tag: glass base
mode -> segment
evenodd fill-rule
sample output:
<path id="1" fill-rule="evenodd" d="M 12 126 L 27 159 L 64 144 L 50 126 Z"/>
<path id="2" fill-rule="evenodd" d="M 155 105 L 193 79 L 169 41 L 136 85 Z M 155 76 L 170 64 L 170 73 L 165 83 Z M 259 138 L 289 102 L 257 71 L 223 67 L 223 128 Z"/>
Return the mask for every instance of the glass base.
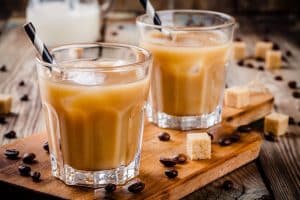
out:
<path id="1" fill-rule="evenodd" d="M 91 171 L 77 170 L 66 164 L 61 168 L 52 154 L 51 156 L 51 160 L 52 172 L 53 176 L 58 178 L 68 185 L 75 185 L 96 188 L 102 187 L 109 183 L 120 185 L 124 185 L 130 180 L 134 178 L 139 175 L 139 170 L 140 156 L 137 156 L 129 165 L 125 166 L 121 166 L 113 169 L 100 171 Z"/>
<path id="2" fill-rule="evenodd" d="M 217 107 L 212 113 L 200 115 L 198 116 L 175 116 L 169 115 L 163 112 L 160 112 L 156 111 L 148 104 L 146 109 L 147 111 L 147 117 L 149 121 L 157 125 L 158 127 L 163 128 L 167 128 L 181 130 L 186 130 L 199 129 L 208 128 L 220 122 L 221 122 L 221 118 L 222 106 L 217 106 Z"/>

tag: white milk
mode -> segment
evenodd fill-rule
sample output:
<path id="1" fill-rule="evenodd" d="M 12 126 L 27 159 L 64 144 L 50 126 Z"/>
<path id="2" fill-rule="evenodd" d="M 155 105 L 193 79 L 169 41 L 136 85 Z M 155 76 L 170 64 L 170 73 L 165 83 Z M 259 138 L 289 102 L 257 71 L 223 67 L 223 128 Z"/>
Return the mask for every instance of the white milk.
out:
<path id="1" fill-rule="evenodd" d="M 26 13 L 26 20 L 32 22 L 36 28 L 37 33 L 40 37 L 46 44 L 50 46 L 54 46 L 64 44 L 78 42 L 93 42 L 99 39 L 100 25 L 100 7 L 96 4 L 83 4 L 79 3 L 75 5 L 73 9 L 70 8 L 67 3 L 63 2 L 45 2 L 47 3 L 42 3 L 31 6 L 28 7 Z"/>

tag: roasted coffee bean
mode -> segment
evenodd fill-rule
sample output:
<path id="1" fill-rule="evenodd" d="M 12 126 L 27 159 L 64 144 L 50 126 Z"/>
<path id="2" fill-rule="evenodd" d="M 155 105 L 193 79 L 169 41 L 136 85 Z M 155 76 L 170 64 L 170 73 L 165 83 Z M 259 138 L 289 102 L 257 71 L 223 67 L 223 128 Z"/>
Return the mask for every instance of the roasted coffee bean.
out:
<path id="1" fill-rule="evenodd" d="M 165 174 L 168 178 L 173 179 L 177 177 L 178 175 L 178 171 L 175 169 L 168 169 L 170 170 L 165 170 Z"/>
<path id="2" fill-rule="evenodd" d="M 300 92 L 296 91 L 295 90 L 292 94 L 293 97 L 296 98 L 300 98 Z"/>
<path id="3" fill-rule="evenodd" d="M 21 176 L 30 176 L 31 168 L 28 166 L 24 165 L 20 165 L 18 168 L 19 172 Z"/>
<path id="4" fill-rule="evenodd" d="M 296 89 L 297 87 L 297 82 L 295 81 L 289 81 L 288 83 L 288 87 L 292 89 Z"/>
<path id="5" fill-rule="evenodd" d="M 239 37 L 237 37 L 233 40 L 239 42 L 243 40 Z"/>
<path id="6" fill-rule="evenodd" d="M 240 135 L 236 133 L 229 136 L 229 138 L 230 138 L 232 142 L 238 142 L 240 139 Z"/>
<path id="7" fill-rule="evenodd" d="M 233 182 L 229 180 L 225 180 L 222 185 L 222 188 L 227 191 L 232 189 L 233 187 Z"/>
<path id="8" fill-rule="evenodd" d="M 5 124 L 7 123 L 6 119 L 4 118 L 6 117 L 0 116 L 0 124 L 4 125 Z"/>
<path id="9" fill-rule="evenodd" d="M 175 160 L 171 158 L 167 158 L 161 157 L 159 161 L 166 167 L 172 167 L 176 165 L 176 161 Z"/>
<path id="10" fill-rule="evenodd" d="M 265 133 L 264 136 L 266 140 L 274 142 L 277 141 L 277 137 L 272 133 Z"/>
<path id="11" fill-rule="evenodd" d="M 237 129 L 237 131 L 242 132 L 250 132 L 252 129 L 253 128 L 249 125 L 241 125 L 243 126 L 239 126 Z"/>
<path id="12" fill-rule="evenodd" d="M 288 124 L 291 125 L 295 125 L 296 123 L 293 117 L 289 117 L 289 119 Z"/>
<path id="13" fill-rule="evenodd" d="M 48 142 L 45 142 L 43 145 L 43 149 L 49 153 L 49 146 Z"/>
<path id="14" fill-rule="evenodd" d="M 118 28 L 119 29 L 121 30 L 125 28 L 124 27 L 123 25 L 119 25 Z"/>
<path id="15" fill-rule="evenodd" d="M 213 133 L 208 131 L 207 133 L 210 137 L 212 141 L 214 138 L 214 137 Z"/>
<path id="16" fill-rule="evenodd" d="M 280 50 L 280 46 L 276 43 L 274 43 L 272 49 L 275 50 Z"/>
<path id="17" fill-rule="evenodd" d="M 4 134 L 4 137 L 8 139 L 12 139 L 16 138 L 16 132 L 12 130 Z"/>
<path id="18" fill-rule="evenodd" d="M 114 32 L 111 33 L 112 36 L 117 36 L 118 34 L 118 33 L 114 31 Z"/>
<path id="19" fill-rule="evenodd" d="M 283 80 L 282 76 L 278 76 L 280 75 L 274 77 L 274 79 L 278 81 L 282 81 Z"/>
<path id="20" fill-rule="evenodd" d="M 246 67 L 250 68 L 254 68 L 253 64 L 249 63 L 248 64 L 247 62 Z"/>
<path id="21" fill-rule="evenodd" d="M 282 56 L 282 61 L 286 62 L 287 63 L 288 63 L 288 59 L 284 56 Z"/>
<path id="22" fill-rule="evenodd" d="M 219 145 L 223 146 L 227 146 L 232 144 L 232 139 L 229 137 L 224 137 L 219 140 Z"/>
<path id="23" fill-rule="evenodd" d="M 237 63 L 238 66 L 243 66 L 244 64 L 244 60 L 239 60 Z"/>
<path id="24" fill-rule="evenodd" d="M 19 99 L 22 101 L 28 101 L 29 99 L 28 95 L 26 94 L 25 94 Z"/>
<path id="25" fill-rule="evenodd" d="M 19 83 L 19 86 L 25 86 L 25 83 L 22 79 Z"/>
<path id="26" fill-rule="evenodd" d="M 32 179 L 32 181 L 37 182 L 41 181 L 40 180 L 41 174 L 40 172 L 35 172 L 37 171 L 34 172 L 30 174 Z"/>
<path id="27" fill-rule="evenodd" d="M 256 57 L 255 60 L 259 62 L 263 62 L 264 60 L 264 58 L 260 57 Z"/>
<path id="28" fill-rule="evenodd" d="M 6 152 L 5 150 L 4 154 L 8 159 L 18 159 L 19 151 L 15 149 L 6 149 Z"/>
<path id="29" fill-rule="evenodd" d="M 300 122 L 299 122 L 297 124 L 300 128 Z"/>
<path id="30" fill-rule="evenodd" d="M 170 139 L 170 134 L 166 132 L 162 132 L 161 135 L 160 133 L 158 137 L 160 141 L 169 141 Z"/>
<path id="31" fill-rule="evenodd" d="M 181 154 L 176 155 L 173 159 L 177 164 L 184 164 L 187 160 L 187 156 L 185 154 L 179 153 Z"/>
<path id="32" fill-rule="evenodd" d="M 145 187 L 145 184 L 144 183 L 139 181 L 139 182 L 134 183 L 128 187 L 128 191 L 132 193 L 138 193 L 142 191 Z"/>
<path id="33" fill-rule="evenodd" d="M 34 158 L 35 160 L 36 156 L 34 153 L 25 153 L 22 160 L 23 160 L 23 162 L 27 164 L 31 164 L 34 163 Z"/>
<path id="34" fill-rule="evenodd" d="M 264 71 L 264 67 L 263 66 L 259 66 L 258 69 L 258 70 L 263 71 Z"/>
<path id="35" fill-rule="evenodd" d="M 111 193 L 115 191 L 116 189 L 116 185 L 111 183 L 110 183 L 108 184 L 104 187 L 104 188 L 107 193 Z"/>
<path id="36" fill-rule="evenodd" d="M 289 50 L 286 51 L 286 56 L 288 56 L 288 57 L 292 56 L 292 52 Z"/>
<path id="37" fill-rule="evenodd" d="M 7 69 L 6 65 L 2 65 L 0 69 L 1 72 L 6 72 L 7 70 Z"/>

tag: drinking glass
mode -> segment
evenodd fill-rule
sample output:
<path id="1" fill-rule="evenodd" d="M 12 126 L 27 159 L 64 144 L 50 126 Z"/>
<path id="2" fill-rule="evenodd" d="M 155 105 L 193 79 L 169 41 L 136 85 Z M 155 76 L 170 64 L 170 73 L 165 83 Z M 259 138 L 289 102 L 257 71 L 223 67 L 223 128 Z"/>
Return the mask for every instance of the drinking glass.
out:
<path id="1" fill-rule="evenodd" d="M 225 84 L 226 66 L 228 66 L 230 59 L 230 52 L 234 29 L 235 22 L 234 18 L 226 14 L 217 12 L 196 10 L 166 10 L 156 12 L 162 21 L 162 25 L 154 25 L 151 17 L 147 14 L 137 17 L 137 23 L 140 34 L 140 46 L 151 51 L 154 59 L 151 82 L 151 88 L 149 102 L 147 109 L 147 114 L 149 121 L 154 123 L 163 128 L 170 128 L 184 130 L 203 128 L 207 128 L 221 121 L 223 94 Z"/>
<path id="2" fill-rule="evenodd" d="M 36 59 L 40 90 L 50 151 L 52 174 L 69 185 L 82 185 L 96 188 L 109 183 L 118 184 L 124 184 L 139 174 L 139 167 L 144 121 L 144 108 L 147 100 L 150 81 L 151 54 L 146 50 L 135 46 L 109 43 L 88 43 L 61 46 L 53 49 L 51 53 L 55 60 L 55 64 L 44 63 L 40 58 Z"/>

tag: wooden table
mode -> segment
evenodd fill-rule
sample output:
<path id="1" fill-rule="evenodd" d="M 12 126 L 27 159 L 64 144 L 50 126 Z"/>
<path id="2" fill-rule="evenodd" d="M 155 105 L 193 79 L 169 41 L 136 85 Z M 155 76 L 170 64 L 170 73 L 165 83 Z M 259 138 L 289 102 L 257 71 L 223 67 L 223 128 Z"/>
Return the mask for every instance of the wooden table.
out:
<path id="1" fill-rule="evenodd" d="M 239 67 L 235 64 L 228 68 L 228 86 L 244 84 L 254 79 L 257 79 L 265 83 L 275 96 L 275 102 L 277 111 L 287 114 L 295 118 L 298 125 L 289 125 L 289 134 L 280 138 L 278 142 L 273 142 L 265 141 L 260 154 L 259 159 L 210 184 L 187 196 L 183 199 L 299 199 L 300 195 L 300 99 L 293 98 L 291 94 L 292 90 L 288 88 L 287 82 L 291 80 L 297 80 L 300 85 L 300 49 L 290 40 L 280 34 L 269 34 L 269 38 L 279 44 L 284 53 L 287 49 L 292 50 L 293 56 L 288 58 L 288 68 L 275 71 L 261 71 L 244 67 Z M 4 63 L 7 67 L 7 72 L 0 72 L 0 93 L 7 93 L 13 95 L 14 99 L 13 106 L 13 115 L 7 118 L 8 123 L 4 125 L 0 125 L 0 144 L 6 144 L 14 141 L 3 138 L 3 134 L 11 130 L 16 130 L 18 139 L 34 133 L 40 132 L 43 127 L 42 123 L 41 106 L 34 63 L 34 56 L 35 52 L 32 46 L 24 34 L 21 26 L 24 22 L 24 19 L 11 18 L 6 21 L 0 21 L 0 28 L 1 32 L 0 39 L 0 68 Z M 103 35 L 102 41 L 136 44 L 138 36 L 132 16 L 126 14 L 112 19 L 107 19 L 104 26 L 101 31 Z M 254 43 L 264 36 L 258 28 L 257 24 L 253 23 L 248 20 L 241 19 L 241 29 L 237 32 L 247 43 L 249 48 L 249 52 L 253 50 Z M 234 188 L 228 191 L 224 190 L 221 186 L 225 179 L 234 181 Z M 24 94 L 29 94 L 29 102 L 20 101 L 20 97 Z M 283 81 L 275 81 L 274 77 L 279 75 L 283 77 Z M 26 85 L 22 87 L 18 85 L 21 80 L 24 80 Z M 258 67 L 257 63 L 254 63 L 255 67 Z"/>

